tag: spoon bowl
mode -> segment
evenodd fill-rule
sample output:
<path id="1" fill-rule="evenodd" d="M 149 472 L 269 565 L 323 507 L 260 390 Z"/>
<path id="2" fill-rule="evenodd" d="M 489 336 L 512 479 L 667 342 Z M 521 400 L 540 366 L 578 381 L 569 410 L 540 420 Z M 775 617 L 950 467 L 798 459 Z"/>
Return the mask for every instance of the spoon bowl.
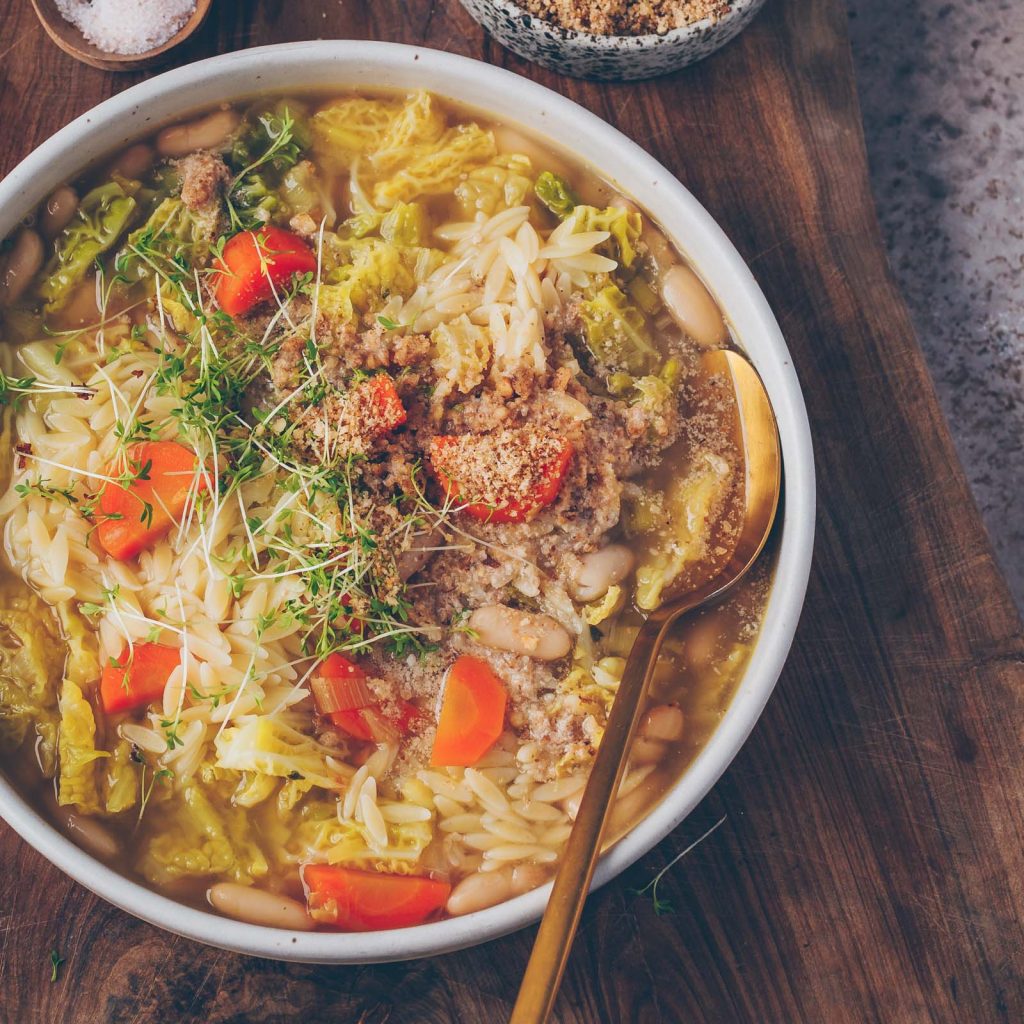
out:
<path id="1" fill-rule="evenodd" d="M 749 570 L 767 542 L 776 514 L 781 493 L 781 456 L 776 418 L 763 384 L 752 364 L 738 352 L 730 350 L 716 350 L 705 353 L 702 358 L 705 371 L 712 377 L 722 378 L 731 388 L 736 403 L 740 445 L 744 460 L 743 516 L 727 557 L 708 563 L 708 572 L 701 580 L 682 575 L 666 589 L 662 603 L 650 616 L 657 621 L 671 622 L 685 612 L 723 597 Z"/>
<path id="2" fill-rule="evenodd" d="M 134 71 L 158 66 L 170 59 L 170 52 L 199 29 L 209 12 L 212 0 L 197 0 L 195 9 L 181 28 L 168 40 L 156 47 L 138 54 L 125 54 L 113 53 L 102 50 L 86 39 L 81 30 L 62 16 L 54 0 L 32 0 L 32 5 L 44 29 L 57 46 L 76 59 L 98 69 L 117 72 Z"/>
<path id="3" fill-rule="evenodd" d="M 551 893 L 520 988 L 510 1024 L 544 1024 L 554 1003 L 601 848 L 601 842 L 628 759 L 627 755 L 648 686 L 655 669 L 658 655 L 671 625 L 683 615 L 724 598 L 754 565 L 771 533 L 781 493 L 781 452 L 776 418 L 764 386 L 754 367 L 738 352 L 724 350 L 705 353 L 702 360 L 710 375 L 724 379 L 734 393 L 745 469 L 742 518 L 728 556 L 712 563 L 702 578 L 687 577 L 677 589 L 669 588 L 662 604 L 645 619 L 628 659 Z"/>

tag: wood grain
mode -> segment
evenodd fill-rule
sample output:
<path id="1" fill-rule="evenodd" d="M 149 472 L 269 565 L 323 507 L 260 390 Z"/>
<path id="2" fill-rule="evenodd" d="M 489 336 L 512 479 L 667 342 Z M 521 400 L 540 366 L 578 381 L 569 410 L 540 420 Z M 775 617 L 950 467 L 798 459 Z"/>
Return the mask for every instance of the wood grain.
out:
<path id="1" fill-rule="evenodd" d="M 1024 695 L 1024 635 L 967 489 L 908 320 L 886 265 L 870 194 L 843 10 L 839 0 L 773 0 L 744 37 L 698 67 L 647 84 L 600 86 L 559 78 L 522 63 L 485 37 L 454 0 L 328 4 L 300 0 L 239 4 L 220 1 L 201 33 L 175 55 L 182 62 L 253 44 L 330 36 L 404 40 L 464 52 L 536 78 L 608 119 L 671 167 L 719 220 L 754 269 L 786 333 L 806 392 L 816 442 L 820 492 L 817 556 L 807 605 L 790 662 L 763 719 L 728 774 L 677 833 L 589 902 L 556 1015 L 561 1024 L 677 1021 L 692 1024 L 904 1024 L 1024 1020 L 1024 791 L 1020 764 Z M 508 1012 L 532 937 L 531 929 L 478 949 L 427 961 L 375 967 L 321 968 L 263 962 L 205 948 L 141 924 L 88 895 L 0 826 L 0 1021 L 75 1024 L 338 1022 L 500 1022 Z M 61 124 L 132 81 L 75 64 L 46 40 L 26 0 L 12 0 L 0 9 L 0 122 L 9 129 L 0 164 L 5 171 Z M 723 813 L 729 821 L 666 878 L 663 889 L 678 912 L 661 918 L 631 892 Z M 52 948 L 67 958 L 58 983 L 49 984 Z"/>

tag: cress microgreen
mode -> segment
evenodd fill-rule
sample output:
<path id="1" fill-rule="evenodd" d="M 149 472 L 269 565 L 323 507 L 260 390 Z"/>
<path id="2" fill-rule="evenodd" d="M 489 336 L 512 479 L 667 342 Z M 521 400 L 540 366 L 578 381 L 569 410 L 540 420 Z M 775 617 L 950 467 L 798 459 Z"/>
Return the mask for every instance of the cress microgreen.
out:
<path id="1" fill-rule="evenodd" d="M 703 842 L 726 821 L 727 816 L 723 816 L 697 839 L 688 845 L 661 869 L 651 881 L 641 888 L 629 888 L 628 890 L 632 895 L 639 896 L 650 895 L 655 913 L 659 916 L 676 912 L 671 900 L 658 897 L 658 887 L 668 871 L 695 848 Z"/>

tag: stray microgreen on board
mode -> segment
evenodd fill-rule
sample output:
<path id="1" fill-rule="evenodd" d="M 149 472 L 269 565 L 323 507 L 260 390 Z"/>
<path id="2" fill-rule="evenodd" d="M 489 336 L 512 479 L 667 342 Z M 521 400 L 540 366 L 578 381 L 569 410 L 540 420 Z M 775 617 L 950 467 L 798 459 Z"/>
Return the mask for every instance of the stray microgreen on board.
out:
<path id="1" fill-rule="evenodd" d="M 50 983 L 56 983 L 58 979 L 59 969 L 65 962 L 65 958 L 60 955 L 56 949 L 50 950 L 50 962 L 51 968 Z"/>
<path id="2" fill-rule="evenodd" d="M 655 912 L 659 916 L 675 913 L 675 909 L 670 900 L 658 898 L 658 886 L 668 871 L 695 848 L 703 842 L 726 821 L 727 816 L 723 816 L 695 841 L 690 844 L 661 869 L 653 879 L 641 888 L 633 888 L 627 889 L 631 894 L 637 896 L 650 895 Z"/>

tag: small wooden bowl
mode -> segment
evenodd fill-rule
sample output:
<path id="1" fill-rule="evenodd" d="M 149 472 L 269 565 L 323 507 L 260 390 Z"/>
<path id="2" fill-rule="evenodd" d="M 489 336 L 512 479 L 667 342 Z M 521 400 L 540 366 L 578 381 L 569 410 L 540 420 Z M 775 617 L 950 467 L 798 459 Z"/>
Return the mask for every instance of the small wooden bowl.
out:
<path id="1" fill-rule="evenodd" d="M 212 0 L 197 0 L 196 9 L 179 31 L 163 44 L 148 51 L 136 54 L 120 54 L 103 51 L 88 41 L 77 27 L 64 19 L 53 0 L 31 0 L 34 9 L 47 34 L 59 47 L 75 59 L 102 70 L 118 72 L 133 71 L 156 66 L 168 60 L 172 49 L 190 37 L 201 25 L 209 12 Z"/>

